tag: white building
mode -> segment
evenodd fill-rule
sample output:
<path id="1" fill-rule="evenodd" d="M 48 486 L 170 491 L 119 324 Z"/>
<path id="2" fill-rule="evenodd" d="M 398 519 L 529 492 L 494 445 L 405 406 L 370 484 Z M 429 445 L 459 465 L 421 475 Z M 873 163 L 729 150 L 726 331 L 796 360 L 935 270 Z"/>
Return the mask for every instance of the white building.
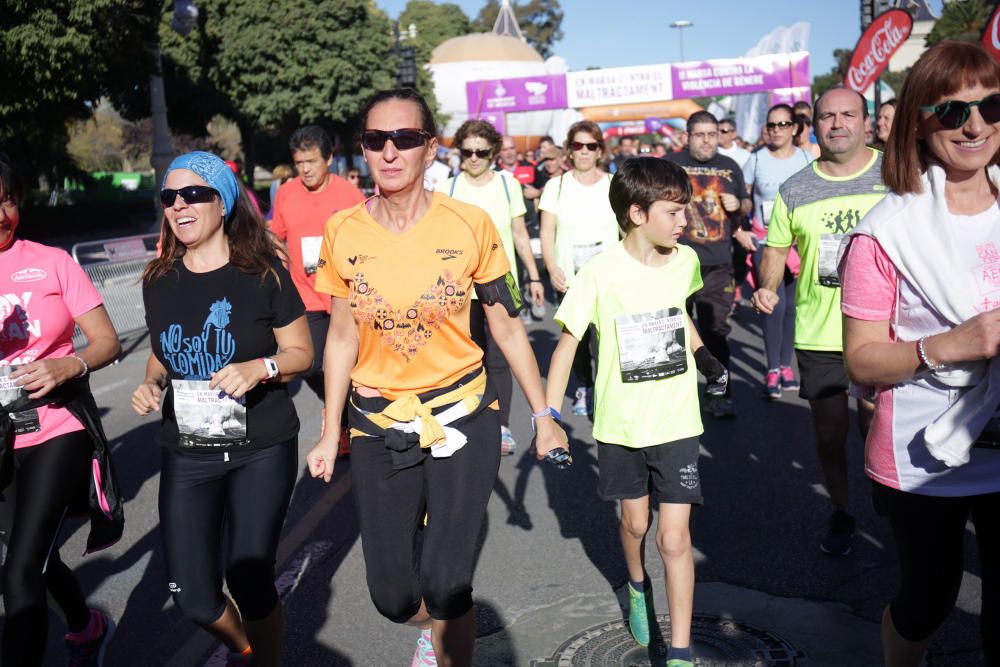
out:
<path id="1" fill-rule="evenodd" d="M 926 39 L 938 18 L 929 7 L 928 0 L 899 0 L 895 7 L 909 11 L 914 21 L 910 36 L 889 61 L 888 72 L 898 72 L 911 67 L 926 49 Z"/>

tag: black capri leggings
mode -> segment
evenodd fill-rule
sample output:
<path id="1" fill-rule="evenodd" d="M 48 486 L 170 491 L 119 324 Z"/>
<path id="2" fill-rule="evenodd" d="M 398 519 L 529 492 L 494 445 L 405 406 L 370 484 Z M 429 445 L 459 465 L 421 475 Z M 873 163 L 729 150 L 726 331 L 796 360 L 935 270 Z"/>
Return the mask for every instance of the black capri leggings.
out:
<path id="1" fill-rule="evenodd" d="M 897 632 L 906 640 L 917 642 L 930 638 L 955 606 L 963 574 L 965 527 L 970 515 L 975 528 L 982 571 L 981 626 L 985 664 L 1000 664 L 1000 581 L 1000 492 L 966 497 L 935 497 L 899 491 L 873 482 L 873 493 L 876 510 L 890 521 L 897 549 L 901 572 L 900 589 L 890 605 L 890 613 Z"/>
<path id="2" fill-rule="evenodd" d="M 484 309 L 478 300 L 473 302 L 470 313 L 470 327 L 472 339 L 484 352 L 483 363 L 490 381 L 496 390 L 498 398 L 500 423 L 504 426 L 509 426 L 509 416 L 513 390 L 512 372 L 506 358 L 490 332 Z"/>
<path id="3" fill-rule="evenodd" d="M 391 454 L 382 438 L 356 438 L 352 444 L 352 479 L 358 510 L 369 591 L 377 610 L 393 622 L 404 623 L 416 614 L 423 599 L 431 617 L 438 620 L 458 619 L 472 608 L 472 580 L 479 532 L 497 475 L 500 461 L 499 426 L 496 410 L 485 409 L 458 428 L 469 438 L 467 444 L 450 457 L 434 458 L 428 454 L 420 464 L 401 470 L 393 470 Z M 417 534 L 427 512 L 419 557 L 417 551 Z M 356 405 L 368 411 L 371 407 L 355 396 Z"/>
<path id="4" fill-rule="evenodd" d="M 61 561 L 56 543 L 63 518 L 70 504 L 85 496 L 89 478 L 88 468 L 93 447 L 90 438 L 85 431 L 78 431 L 53 438 L 36 446 L 15 450 L 15 488 L 6 489 L 5 496 L 14 500 L 13 518 L 8 541 L 8 551 L 3 571 L 3 592 L 5 611 L 5 622 L 2 646 L 2 665 L 42 665 L 48 630 L 48 604 L 46 591 L 50 592 L 65 614 L 70 631 L 82 631 L 89 623 L 89 611 L 78 583 L 71 570 Z"/>
<path id="5" fill-rule="evenodd" d="M 243 618 L 250 621 L 261 620 L 271 613 L 278 601 L 274 580 L 275 557 L 280 533 L 297 475 L 297 443 L 293 440 L 263 449 L 241 452 L 219 453 L 211 457 L 193 456 L 167 449 L 163 449 L 159 499 L 160 523 L 164 542 L 170 590 L 175 602 L 185 615 L 197 624 L 204 626 L 216 621 L 224 611 L 225 601 L 222 591 L 221 548 L 224 527 L 228 535 L 228 548 L 225 558 L 226 583 Z"/>

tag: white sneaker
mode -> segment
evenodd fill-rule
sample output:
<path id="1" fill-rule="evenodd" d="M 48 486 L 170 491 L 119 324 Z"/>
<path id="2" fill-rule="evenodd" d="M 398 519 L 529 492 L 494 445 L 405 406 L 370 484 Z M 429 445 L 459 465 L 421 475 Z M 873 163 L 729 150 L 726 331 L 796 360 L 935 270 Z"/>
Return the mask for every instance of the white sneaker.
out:
<path id="1" fill-rule="evenodd" d="M 581 387 L 576 390 L 575 396 L 575 400 L 572 407 L 572 414 L 579 416 L 585 416 L 589 414 L 588 403 L 588 389 Z"/>
<path id="2" fill-rule="evenodd" d="M 532 302 L 530 310 L 532 315 L 535 319 L 541 320 L 545 318 L 546 312 L 546 308 L 544 300 L 542 304 L 536 304 Z"/>

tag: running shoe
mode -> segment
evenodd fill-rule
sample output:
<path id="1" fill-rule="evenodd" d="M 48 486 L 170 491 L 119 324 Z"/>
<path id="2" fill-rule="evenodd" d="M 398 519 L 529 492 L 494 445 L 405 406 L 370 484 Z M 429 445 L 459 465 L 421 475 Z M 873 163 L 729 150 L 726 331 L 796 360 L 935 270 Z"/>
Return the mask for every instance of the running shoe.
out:
<path id="1" fill-rule="evenodd" d="M 436 655 L 432 643 L 430 629 L 425 629 L 420 632 L 415 650 L 412 658 L 411 667 L 437 667 Z"/>
<path id="2" fill-rule="evenodd" d="M 724 396 L 716 396 L 713 408 L 713 416 L 717 418 L 732 418 L 736 417 L 736 413 L 731 398 Z"/>
<path id="3" fill-rule="evenodd" d="M 629 601 L 629 629 L 636 642 L 641 646 L 648 646 L 650 639 L 649 612 L 652 608 L 652 591 L 651 582 L 647 581 L 643 592 L 636 591 L 630 582 L 628 583 Z"/>
<path id="4" fill-rule="evenodd" d="M 532 324 L 534 320 L 533 321 L 532 313 L 531 309 L 526 308 L 521 311 L 520 316 L 522 321 L 525 326 Z"/>
<path id="5" fill-rule="evenodd" d="M 780 399 L 782 391 L 781 377 L 778 370 L 769 370 L 766 375 L 765 384 L 765 393 L 768 398 L 775 400 Z"/>
<path id="6" fill-rule="evenodd" d="M 116 629 L 114 622 L 105 613 L 91 608 L 90 612 L 92 617 L 96 615 L 100 621 L 102 630 L 100 634 L 92 639 L 83 641 L 75 641 L 67 634 L 65 641 L 69 657 L 67 667 L 102 667 L 106 649 L 114 634 Z"/>
<path id="7" fill-rule="evenodd" d="M 510 429 L 506 426 L 501 425 L 501 430 L 500 452 L 502 456 L 508 456 L 514 454 L 516 447 L 516 442 Z"/>
<path id="8" fill-rule="evenodd" d="M 782 367 L 780 370 L 780 385 L 782 390 L 798 391 L 800 387 L 799 381 L 790 367 Z"/>
<path id="9" fill-rule="evenodd" d="M 573 414 L 579 416 L 585 416 L 589 414 L 588 401 L 588 392 L 587 388 L 581 387 L 576 390 L 575 396 L 575 400 L 572 407 Z"/>
<path id="10" fill-rule="evenodd" d="M 855 518 L 842 510 L 838 509 L 833 512 L 829 520 L 827 533 L 820 544 L 821 551 L 827 554 L 837 556 L 848 556 L 852 551 L 855 526 Z"/>
<path id="11" fill-rule="evenodd" d="M 536 304 L 533 302 L 531 302 L 531 309 L 530 307 L 531 314 L 535 319 L 540 320 L 544 319 L 546 312 L 546 307 L 544 301 L 540 304 Z"/>
<path id="12" fill-rule="evenodd" d="M 667 667 L 694 667 L 694 662 L 680 659 L 671 659 L 667 661 Z"/>

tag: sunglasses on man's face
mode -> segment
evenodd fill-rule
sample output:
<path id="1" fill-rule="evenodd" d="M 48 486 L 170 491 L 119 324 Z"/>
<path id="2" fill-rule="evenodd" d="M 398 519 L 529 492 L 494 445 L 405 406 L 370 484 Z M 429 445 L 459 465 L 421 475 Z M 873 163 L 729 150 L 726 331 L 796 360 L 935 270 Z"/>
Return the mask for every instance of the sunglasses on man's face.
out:
<path id="1" fill-rule="evenodd" d="M 786 129 L 792 127 L 795 123 L 791 121 L 779 121 L 777 122 L 767 122 L 766 126 L 768 130 L 773 130 L 777 128 Z"/>
<path id="2" fill-rule="evenodd" d="M 992 124 L 1000 121 L 1000 93 L 995 93 L 976 101 L 968 102 L 953 100 L 949 100 L 936 105 L 920 106 L 921 110 L 933 113 L 943 127 L 947 129 L 956 129 L 962 127 L 968 120 L 973 106 L 978 106 L 981 115 L 986 123 Z"/>
<path id="3" fill-rule="evenodd" d="M 414 149 L 427 143 L 432 136 L 422 129 L 405 128 L 392 131 L 374 130 L 365 130 L 361 139 L 362 146 L 367 150 L 378 152 L 383 151 L 387 141 L 391 140 L 396 149 L 402 151 Z"/>
<path id="4" fill-rule="evenodd" d="M 492 156 L 492 151 L 489 149 L 477 149 L 479 150 L 472 149 L 460 148 L 459 152 L 463 159 L 469 159 L 474 155 L 481 159 L 486 159 Z"/>
<path id="5" fill-rule="evenodd" d="M 184 202 L 187 204 L 210 203 L 215 198 L 220 196 L 218 191 L 211 187 L 199 185 L 191 185 L 176 189 L 163 189 L 160 193 L 160 198 L 161 202 L 164 207 L 169 207 L 174 205 L 177 195 L 180 195 Z"/>
<path id="6" fill-rule="evenodd" d="M 720 134 L 729 134 L 734 132 L 734 129 L 730 128 L 720 128 L 719 131 Z"/>

